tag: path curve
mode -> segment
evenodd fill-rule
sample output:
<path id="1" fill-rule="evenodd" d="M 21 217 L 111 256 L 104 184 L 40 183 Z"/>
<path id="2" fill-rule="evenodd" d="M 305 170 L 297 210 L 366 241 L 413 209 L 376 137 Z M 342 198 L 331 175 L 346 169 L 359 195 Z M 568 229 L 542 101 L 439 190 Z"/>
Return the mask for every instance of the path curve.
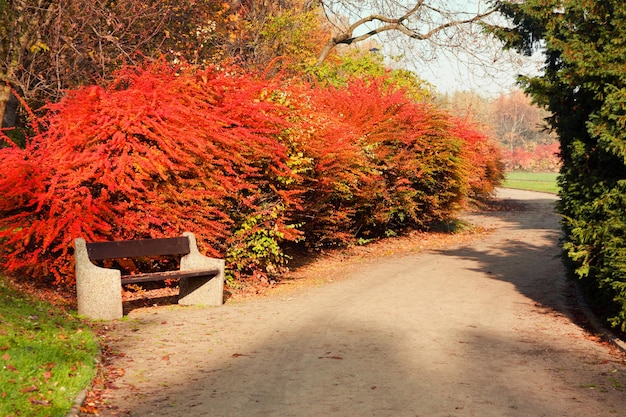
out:
<path id="1" fill-rule="evenodd" d="M 595 341 L 570 319 L 564 271 L 558 258 L 559 225 L 553 209 L 555 197 L 545 194 L 501 189 L 500 198 L 523 202 L 525 210 L 467 215 L 467 221 L 496 230 L 472 242 L 443 249 L 374 259 L 359 265 L 349 278 L 284 296 L 229 303 L 217 308 L 190 308 L 168 307 L 134 310 L 128 320 L 116 323 L 108 334 L 108 346 L 124 355 L 115 359 L 113 365 L 126 371 L 105 394 L 106 406 L 101 409 L 101 416 L 276 417 L 288 416 L 491 417 L 626 416 L 626 365 L 605 346 Z"/>

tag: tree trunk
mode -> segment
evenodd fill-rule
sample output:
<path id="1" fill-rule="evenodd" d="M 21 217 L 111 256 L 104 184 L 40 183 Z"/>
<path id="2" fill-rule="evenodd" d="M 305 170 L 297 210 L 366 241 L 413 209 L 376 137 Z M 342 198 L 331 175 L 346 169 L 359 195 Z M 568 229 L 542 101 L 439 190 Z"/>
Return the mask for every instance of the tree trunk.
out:
<path id="1" fill-rule="evenodd" d="M 12 93 L 10 88 L 5 85 L 0 87 L 0 115 L 2 115 L 2 120 L 1 127 L 11 127 L 15 126 L 18 104 L 17 100 Z"/>
<path id="2" fill-rule="evenodd" d="M 331 38 L 325 45 L 319 55 L 317 61 L 316 65 L 318 66 L 322 65 L 327 58 L 330 53 L 337 44 L 334 38 Z"/>
<path id="3" fill-rule="evenodd" d="M 0 125 L 0 127 L 5 127 L 5 112 L 10 95 L 10 90 L 8 86 L 4 86 L 0 85 L 0 115 L 2 115 L 2 122 Z"/>

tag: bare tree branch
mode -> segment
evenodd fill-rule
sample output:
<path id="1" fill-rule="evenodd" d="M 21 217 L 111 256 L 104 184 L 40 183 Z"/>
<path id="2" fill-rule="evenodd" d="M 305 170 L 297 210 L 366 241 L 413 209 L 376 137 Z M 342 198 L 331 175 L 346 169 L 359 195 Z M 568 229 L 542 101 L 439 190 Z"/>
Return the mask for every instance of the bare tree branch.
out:
<path id="1" fill-rule="evenodd" d="M 486 26 L 494 25 L 499 26 L 506 25 L 504 18 L 494 9 L 493 2 L 486 0 L 468 0 L 460 1 L 438 0 L 320 0 L 319 4 L 334 29 L 334 34 L 323 44 L 316 63 L 320 66 L 338 46 L 350 45 L 355 46 L 364 41 L 369 45 L 375 39 L 385 56 L 395 58 L 388 61 L 388 65 L 410 69 L 423 76 L 443 85 L 444 89 L 458 85 L 460 89 L 480 88 L 489 93 L 495 93 L 495 89 L 514 88 L 515 74 L 528 74 L 539 70 L 536 58 L 523 57 L 513 52 L 503 50 L 500 42 L 485 31 Z"/>
<path id="2" fill-rule="evenodd" d="M 336 25 L 339 33 L 329 39 L 320 52 L 317 63 L 322 64 L 337 45 L 343 44 L 348 45 L 360 42 L 385 32 L 395 31 L 411 39 L 422 41 L 431 39 L 437 34 L 453 27 L 475 24 L 484 20 L 497 11 L 492 8 L 482 12 L 478 11 L 474 14 L 465 18 L 455 18 L 463 14 L 442 9 L 426 3 L 426 0 L 421 0 L 416 2 L 397 18 L 378 13 L 372 13 L 364 17 L 359 18 L 343 29 Z M 341 5 L 342 9 L 348 9 L 349 2 L 333 1 L 320 1 L 327 17 L 340 20 L 341 16 L 337 16 L 337 13 L 333 11 L 333 6 Z M 395 2 L 388 3 L 383 1 L 382 3 L 374 2 L 369 2 L 370 6 L 390 10 L 402 7 L 401 3 Z M 366 28 L 369 23 L 379 23 L 377 27 L 367 30 L 363 33 L 355 35 L 357 31 Z M 426 27 L 425 31 L 419 31 L 418 27 Z M 439 15 L 439 21 L 430 14 Z M 415 24 L 416 28 L 410 27 L 411 22 Z"/>

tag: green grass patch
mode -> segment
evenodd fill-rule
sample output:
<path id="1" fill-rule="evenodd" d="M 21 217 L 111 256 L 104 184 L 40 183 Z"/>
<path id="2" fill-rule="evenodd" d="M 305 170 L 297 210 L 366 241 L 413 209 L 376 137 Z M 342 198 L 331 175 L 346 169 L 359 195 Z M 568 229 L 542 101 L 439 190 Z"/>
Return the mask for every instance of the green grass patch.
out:
<path id="1" fill-rule="evenodd" d="M 546 173 L 542 172 L 540 173 L 516 171 L 507 173 L 502 187 L 542 192 L 557 194 L 558 192 L 557 178 L 558 174 L 556 173 Z"/>
<path id="2" fill-rule="evenodd" d="M 0 278 L 0 415 L 9 417 L 26 416 L 32 417 L 57 416 L 65 416 L 72 407 L 77 394 L 89 384 L 96 372 L 95 358 L 99 349 L 97 340 L 90 328 L 75 317 L 45 302 L 28 297 L 12 289 Z"/>

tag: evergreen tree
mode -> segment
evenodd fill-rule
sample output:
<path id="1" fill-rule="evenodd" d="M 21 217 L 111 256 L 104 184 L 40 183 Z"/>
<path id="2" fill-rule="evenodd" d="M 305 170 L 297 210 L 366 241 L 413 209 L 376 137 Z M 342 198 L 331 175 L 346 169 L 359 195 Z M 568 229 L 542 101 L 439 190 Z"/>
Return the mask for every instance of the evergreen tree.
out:
<path id="1" fill-rule="evenodd" d="M 564 252 L 566 263 L 574 275 L 581 279 L 588 294 L 614 326 L 626 329 L 626 54 L 626 1 L 612 0 L 595 1 L 565 0 L 529 0 L 519 3 L 497 2 L 500 11 L 512 20 L 509 28 L 489 28 L 510 47 L 529 55 L 540 48 L 546 54 L 543 75 L 520 80 L 529 94 L 552 113 L 549 122 L 560 138 L 560 154 L 563 163 L 560 178 L 561 187 L 559 208 L 565 233 Z"/>

